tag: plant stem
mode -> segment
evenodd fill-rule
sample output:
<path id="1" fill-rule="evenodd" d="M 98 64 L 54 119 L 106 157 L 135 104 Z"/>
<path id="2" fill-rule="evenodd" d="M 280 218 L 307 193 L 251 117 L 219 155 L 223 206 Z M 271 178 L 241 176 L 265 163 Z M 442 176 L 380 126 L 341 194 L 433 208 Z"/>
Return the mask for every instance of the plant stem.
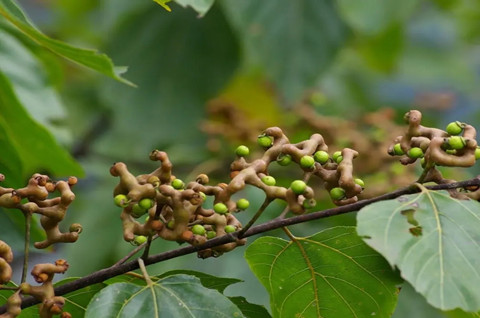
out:
<path id="1" fill-rule="evenodd" d="M 31 224 L 32 214 L 29 212 L 22 212 L 24 213 L 25 221 L 25 236 L 24 255 L 24 259 L 22 273 L 21 279 L 21 283 L 24 283 L 26 280 L 28 268 L 29 255 L 30 239 Z"/>
<path id="2" fill-rule="evenodd" d="M 148 286 L 152 286 L 153 284 L 153 283 L 146 269 L 145 264 L 142 258 L 138 258 L 137 260 L 141 271 L 145 280 L 146 280 Z"/>
<path id="3" fill-rule="evenodd" d="M 267 197 L 264 201 L 262 205 L 258 210 L 251 220 L 249 221 L 247 225 L 240 230 L 237 237 L 240 239 L 240 238 L 244 237 L 245 232 L 252 226 L 264 211 L 272 201 L 273 200 Z"/>

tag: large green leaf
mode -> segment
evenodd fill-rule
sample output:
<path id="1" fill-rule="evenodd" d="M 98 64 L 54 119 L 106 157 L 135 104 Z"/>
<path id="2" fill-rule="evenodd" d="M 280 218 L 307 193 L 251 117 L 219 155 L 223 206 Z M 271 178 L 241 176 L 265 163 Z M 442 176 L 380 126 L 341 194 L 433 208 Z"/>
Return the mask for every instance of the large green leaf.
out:
<path id="1" fill-rule="evenodd" d="M 312 236 L 288 241 L 274 237 L 262 237 L 251 244 L 246 251 L 246 258 L 252 270 L 265 287 L 270 295 L 270 300 L 273 317 L 315 317 L 334 318 L 361 317 L 390 317 L 396 304 L 398 291 L 396 284 L 401 282 L 382 257 L 370 248 L 356 235 L 354 227 L 335 227 L 320 232 Z"/>
<path id="2" fill-rule="evenodd" d="M 115 67 L 109 57 L 92 50 L 83 49 L 72 46 L 60 41 L 50 38 L 37 29 L 33 24 L 26 16 L 14 0 L 0 0 L 0 15 L 2 16 L 20 30 L 27 36 L 40 45 L 69 60 L 92 69 L 126 84 L 133 85 L 133 84 L 119 76 L 127 70 L 123 67 Z"/>
<path id="3" fill-rule="evenodd" d="M 222 293 L 223 293 L 226 288 L 231 285 L 237 283 L 242 282 L 242 280 L 234 278 L 229 278 L 219 277 L 211 275 L 201 272 L 190 270 L 173 270 L 154 277 L 158 279 L 174 275 L 178 275 L 181 274 L 194 276 L 198 278 L 203 286 L 210 289 L 214 289 Z"/>
<path id="4" fill-rule="evenodd" d="M 396 266 L 400 269 L 402 277 L 406 280 L 434 306 L 443 310 L 450 310 L 458 307 L 466 311 L 480 311 L 480 202 L 452 199 L 446 191 L 435 192 L 423 189 L 421 193 L 404 196 L 394 200 L 384 201 L 367 206 L 358 212 L 358 234 L 364 237 L 365 242 L 383 255 L 392 266 Z"/>
<path id="5" fill-rule="evenodd" d="M 271 318 L 271 315 L 270 315 L 265 307 L 260 305 L 250 303 L 243 297 L 237 296 L 239 297 L 229 297 L 230 300 L 242 311 L 243 315 L 247 318 Z"/>
<path id="6" fill-rule="evenodd" d="M 211 318 L 218 317 L 242 317 L 241 311 L 226 297 L 217 291 L 205 288 L 196 277 L 184 275 L 175 275 L 164 278 L 149 285 L 143 286 L 127 283 L 119 283 L 110 285 L 99 292 L 88 306 L 85 317 L 90 318 L 99 317 L 103 318 L 114 317 L 166 317 L 170 318 L 199 317 Z"/>
<path id="7" fill-rule="evenodd" d="M 267 1 L 247 0 L 241 1 L 231 0 L 224 3 L 244 41 L 246 47 L 247 57 L 265 69 L 269 77 L 278 87 L 278 93 L 290 102 L 300 97 L 304 91 L 312 86 L 333 60 L 340 47 L 346 42 L 347 28 L 339 16 L 334 2 L 327 0 L 298 0 L 294 1 L 288 0 Z"/>
<path id="8" fill-rule="evenodd" d="M 13 145 L 22 163 L 22 171 L 14 171 L 24 177 L 36 171 L 46 170 L 56 175 L 66 176 L 69 175 L 83 175 L 82 169 L 66 151 L 59 145 L 48 131 L 32 119 L 20 103 L 9 80 L 0 69 L 0 112 L 1 116 L 0 123 L 5 134 L 5 138 Z"/>
<path id="9" fill-rule="evenodd" d="M 204 16 L 210 9 L 213 5 L 215 1 L 216 0 L 176 0 L 174 1 L 185 7 L 189 6 L 193 8 L 196 12 L 198 12 L 200 17 Z"/>

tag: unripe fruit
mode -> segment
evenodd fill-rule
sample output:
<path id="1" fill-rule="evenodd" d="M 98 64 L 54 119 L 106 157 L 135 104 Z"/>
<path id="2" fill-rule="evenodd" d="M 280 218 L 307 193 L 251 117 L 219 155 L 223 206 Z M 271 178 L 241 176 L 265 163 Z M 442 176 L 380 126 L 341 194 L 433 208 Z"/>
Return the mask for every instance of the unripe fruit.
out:
<path id="1" fill-rule="evenodd" d="M 116 205 L 123 208 L 127 206 L 128 206 L 128 201 L 129 201 L 126 195 L 122 194 L 119 194 L 114 197 L 114 201 L 115 205 Z"/>
<path id="2" fill-rule="evenodd" d="M 315 207 L 316 203 L 316 201 L 312 198 L 313 199 L 308 199 L 303 201 L 303 204 L 302 204 L 305 209 L 309 209 Z"/>
<path id="3" fill-rule="evenodd" d="M 457 120 L 456 122 L 452 122 L 448 124 L 446 128 L 446 132 L 451 135 L 457 135 L 461 133 L 463 129 L 462 126 L 463 125 L 459 122 Z"/>
<path id="4" fill-rule="evenodd" d="M 301 180 L 296 180 L 291 183 L 290 187 L 295 194 L 299 195 L 304 193 L 307 187 L 307 186 L 305 182 Z"/>
<path id="5" fill-rule="evenodd" d="M 199 192 L 200 195 L 203 201 L 205 201 L 207 196 L 206 195 L 205 193 L 201 192 Z"/>
<path id="6" fill-rule="evenodd" d="M 232 225 L 226 225 L 224 230 L 225 230 L 226 233 L 232 233 L 236 231 L 236 227 Z"/>
<path id="7" fill-rule="evenodd" d="M 300 165 L 301 167 L 306 169 L 310 169 L 314 167 L 315 161 L 313 157 L 308 155 L 304 155 L 300 160 Z"/>
<path id="8" fill-rule="evenodd" d="M 339 157 L 342 155 L 341 151 L 337 151 L 333 153 L 332 158 L 334 162 L 337 162 L 338 157 Z"/>
<path id="9" fill-rule="evenodd" d="M 180 179 L 174 179 L 171 184 L 173 188 L 178 190 L 183 189 L 185 185 L 183 181 Z"/>
<path id="10" fill-rule="evenodd" d="M 339 164 L 342 162 L 343 158 L 343 156 L 341 155 L 337 157 L 335 161 L 338 165 Z"/>
<path id="11" fill-rule="evenodd" d="M 277 158 L 277 163 L 282 166 L 286 166 L 290 164 L 292 161 L 292 159 L 290 155 L 288 154 L 280 154 Z"/>
<path id="12" fill-rule="evenodd" d="M 329 160 L 329 156 L 327 152 L 323 151 L 316 151 L 314 155 L 314 160 L 320 163 L 320 164 L 324 164 Z"/>
<path id="13" fill-rule="evenodd" d="M 148 198 L 143 198 L 145 199 L 141 199 L 138 204 L 139 204 L 139 206 L 147 210 L 154 206 L 154 202 L 153 200 Z"/>
<path id="14" fill-rule="evenodd" d="M 410 149 L 407 154 L 409 158 L 420 158 L 424 156 L 423 150 L 420 148 L 418 147 L 414 147 Z"/>
<path id="15" fill-rule="evenodd" d="M 138 218 L 144 215 L 147 211 L 147 210 L 143 208 L 137 203 L 133 205 L 131 213 L 135 218 Z"/>
<path id="16" fill-rule="evenodd" d="M 257 139 L 257 143 L 261 146 L 265 148 L 271 147 L 273 143 L 273 141 L 271 137 L 264 135 L 259 135 Z"/>
<path id="17" fill-rule="evenodd" d="M 274 186 L 276 183 L 276 181 L 274 177 L 270 176 L 265 176 L 261 178 L 261 181 L 267 185 L 270 186 Z"/>
<path id="18" fill-rule="evenodd" d="M 207 231 L 206 235 L 207 237 L 207 239 L 211 239 L 216 237 L 216 232 L 214 231 Z"/>
<path id="19" fill-rule="evenodd" d="M 172 230 L 173 229 L 175 228 L 175 222 L 173 219 L 171 220 L 167 223 L 167 228 Z"/>
<path id="20" fill-rule="evenodd" d="M 448 141 L 449 146 L 453 149 L 459 150 L 464 148 L 466 144 L 465 140 L 463 137 L 459 136 L 453 136 L 449 138 Z"/>
<path id="21" fill-rule="evenodd" d="M 237 147 L 235 151 L 236 155 L 240 157 L 244 157 L 249 155 L 249 151 L 250 152 L 248 147 L 244 145 L 241 145 Z"/>
<path id="22" fill-rule="evenodd" d="M 193 226 L 191 230 L 194 234 L 199 235 L 204 235 L 206 232 L 205 228 L 203 228 L 205 227 L 199 224 L 197 224 Z"/>
<path id="23" fill-rule="evenodd" d="M 480 149 L 478 146 L 475 150 L 475 158 L 476 160 L 480 159 Z"/>
<path id="24" fill-rule="evenodd" d="M 344 198 L 345 196 L 345 191 L 344 189 L 339 187 L 335 187 L 330 190 L 330 195 L 333 200 L 340 200 Z"/>
<path id="25" fill-rule="evenodd" d="M 240 199 L 236 202 L 237 209 L 238 208 L 240 210 L 245 210 L 249 207 L 249 203 L 250 204 L 248 200 L 244 198 Z"/>
<path id="26" fill-rule="evenodd" d="M 355 178 L 357 179 L 354 179 L 354 182 L 359 185 L 363 188 L 365 187 L 365 184 L 363 180 L 359 178 Z"/>
<path id="27" fill-rule="evenodd" d="M 400 156 L 405 154 L 402 148 L 401 147 L 400 143 L 398 143 L 394 145 L 393 150 L 395 155 Z"/>
<path id="28" fill-rule="evenodd" d="M 214 205 L 214 211 L 219 214 L 224 214 L 228 213 L 228 209 L 227 206 L 223 203 L 219 202 Z"/>
<path id="29" fill-rule="evenodd" d="M 139 235 L 135 237 L 133 243 L 136 245 L 140 245 L 146 242 L 147 241 L 147 237 L 145 236 Z"/>

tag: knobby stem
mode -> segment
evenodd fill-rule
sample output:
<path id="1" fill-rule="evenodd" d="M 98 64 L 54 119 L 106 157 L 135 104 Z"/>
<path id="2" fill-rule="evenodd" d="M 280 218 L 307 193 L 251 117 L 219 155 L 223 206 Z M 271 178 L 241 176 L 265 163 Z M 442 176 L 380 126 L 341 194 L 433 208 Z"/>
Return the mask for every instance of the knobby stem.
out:
<path id="1" fill-rule="evenodd" d="M 21 283 L 23 283 L 26 281 L 28 268 L 29 255 L 30 239 L 31 224 L 32 214 L 29 212 L 22 212 L 24 213 L 25 221 L 25 236 L 24 255 L 24 259 L 22 273 L 21 279 Z"/>

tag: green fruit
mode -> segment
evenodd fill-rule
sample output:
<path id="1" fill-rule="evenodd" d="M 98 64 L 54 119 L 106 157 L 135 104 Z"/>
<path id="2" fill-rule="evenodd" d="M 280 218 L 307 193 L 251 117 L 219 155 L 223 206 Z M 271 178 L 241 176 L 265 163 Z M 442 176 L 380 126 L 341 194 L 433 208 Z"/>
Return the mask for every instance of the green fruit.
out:
<path id="1" fill-rule="evenodd" d="M 393 148 L 394 154 L 395 155 L 399 156 L 404 155 L 404 152 L 402 148 L 401 147 L 400 143 L 396 143 L 398 144 L 395 144 Z"/>
<path id="2" fill-rule="evenodd" d="M 244 145 L 241 145 L 237 147 L 235 151 L 236 155 L 240 157 L 244 157 L 249 155 L 250 151 L 248 147 Z"/>
<path id="3" fill-rule="evenodd" d="M 333 200 L 340 200 L 344 198 L 345 198 L 345 190 L 339 187 L 335 187 L 330 190 L 330 195 Z"/>
<path id="4" fill-rule="evenodd" d="M 307 186 L 305 182 L 301 180 L 296 180 L 291 183 L 290 187 L 295 194 L 299 195 L 304 193 L 307 187 Z"/>
<path id="5" fill-rule="evenodd" d="M 207 231 L 206 235 L 207 237 L 207 239 L 211 239 L 216 237 L 216 232 L 214 231 Z"/>
<path id="6" fill-rule="evenodd" d="M 354 179 L 354 182 L 359 185 L 363 188 L 365 187 L 365 184 L 363 180 L 359 178 L 355 178 L 357 179 Z"/>
<path id="7" fill-rule="evenodd" d="M 475 150 L 475 158 L 476 160 L 480 159 L 480 149 L 478 146 Z"/>
<path id="8" fill-rule="evenodd" d="M 175 222 L 173 219 L 171 220 L 167 223 L 167 228 L 171 229 L 172 231 L 175 227 Z"/>
<path id="9" fill-rule="evenodd" d="M 453 149 L 459 150 L 464 148 L 466 144 L 465 140 L 463 137 L 459 136 L 453 136 L 449 138 L 448 141 L 449 146 Z"/>
<path id="10" fill-rule="evenodd" d="M 337 157 L 335 161 L 338 165 L 339 164 L 342 162 L 343 158 L 343 156 L 341 155 Z"/>
<path id="11" fill-rule="evenodd" d="M 183 181 L 180 179 L 174 179 L 171 184 L 173 188 L 178 190 L 183 189 L 185 185 Z"/>
<path id="12" fill-rule="evenodd" d="M 224 230 L 225 230 L 226 233 L 232 233 L 236 231 L 236 227 L 232 225 L 226 225 Z"/>
<path id="13" fill-rule="evenodd" d="M 257 139 L 257 143 L 261 146 L 265 148 L 271 147 L 273 143 L 273 141 L 271 137 L 264 135 L 259 135 Z"/>
<path id="14" fill-rule="evenodd" d="M 114 197 L 114 201 L 115 205 L 116 205 L 123 208 L 127 206 L 128 206 L 128 201 L 129 201 L 126 195 L 122 194 L 119 194 Z"/>
<path id="15" fill-rule="evenodd" d="M 277 158 L 277 163 L 282 166 L 286 166 L 290 164 L 292 161 L 292 159 L 290 155 L 288 154 L 280 154 Z"/>
<path id="16" fill-rule="evenodd" d="M 410 158 L 420 158 L 424 156 L 423 150 L 421 148 L 417 147 L 414 147 L 410 149 L 407 154 Z"/>
<path id="17" fill-rule="evenodd" d="M 306 169 L 310 169 L 314 167 L 315 161 L 313 157 L 308 155 L 304 155 L 300 160 L 300 165 L 301 167 Z"/>
<path id="18" fill-rule="evenodd" d="M 265 176 L 261 178 L 261 181 L 267 185 L 270 186 L 274 186 L 276 183 L 276 181 L 274 177 L 270 176 Z"/>
<path id="19" fill-rule="evenodd" d="M 195 224 L 197 225 L 194 225 L 191 229 L 192 232 L 197 235 L 204 235 L 206 233 L 206 229 L 204 228 L 205 227 L 199 224 Z"/>
<path id="20" fill-rule="evenodd" d="M 339 157 L 342 155 L 341 151 L 337 151 L 333 153 L 332 158 L 334 162 L 337 162 L 338 157 Z"/>
<path id="21" fill-rule="evenodd" d="M 244 198 L 240 199 L 236 202 L 237 209 L 238 208 L 240 210 L 245 210 L 249 207 L 249 203 L 250 204 L 248 200 Z"/>
<path id="22" fill-rule="evenodd" d="M 199 194 L 203 201 L 205 201 L 207 196 L 206 195 L 205 193 L 201 192 L 199 192 Z"/>
<path id="23" fill-rule="evenodd" d="M 305 209 L 309 209 L 315 207 L 316 203 L 316 201 L 312 198 L 313 199 L 308 199 L 303 201 L 303 204 L 302 204 Z"/>
<path id="24" fill-rule="evenodd" d="M 138 246 L 138 245 L 142 245 L 143 243 L 147 242 L 147 237 L 145 236 L 139 235 L 134 238 L 134 242 L 133 243 Z"/>
<path id="25" fill-rule="evenodd" d="M 148 198 L 144 198 L 138 202 L 139 206 L 144 209 L 147 210 L 154 206 L 154 202 L 153 200 Z"/>
<path id="26" fill-rule="evenodd" d="M 137 203 L 135 203 L 132 208 L 131 215 L 136 218 L 138 218 L 144 215 L 147 211 L 146 209 L 142 207 Z"/>
<path id="27" fill-rule="evenodd" d="M 213 208 L 216 213 L 220 214 L 224 214 L 228 213 L 228 209 L 226 205 L 224 203 L 218 202 L 220 203 L 216 203 Z"/>
<path id="28" fill-rule="evenodd" d="M 462 125 L 460 122 L 456 121 L 457 122 L 452 122 L 448 124 L 446 128 L 446 132 L 451 135 L 457 135 L 461 133 L 463 129 Z"/>
<path id="29" fill-rule="evenodd" d="M 314 160 L 320 163 L 320 164 L 324 164 L 329 160 L 329 156 L 327 152 L 323 151 L 316 151 L 314 155 Z"/>

